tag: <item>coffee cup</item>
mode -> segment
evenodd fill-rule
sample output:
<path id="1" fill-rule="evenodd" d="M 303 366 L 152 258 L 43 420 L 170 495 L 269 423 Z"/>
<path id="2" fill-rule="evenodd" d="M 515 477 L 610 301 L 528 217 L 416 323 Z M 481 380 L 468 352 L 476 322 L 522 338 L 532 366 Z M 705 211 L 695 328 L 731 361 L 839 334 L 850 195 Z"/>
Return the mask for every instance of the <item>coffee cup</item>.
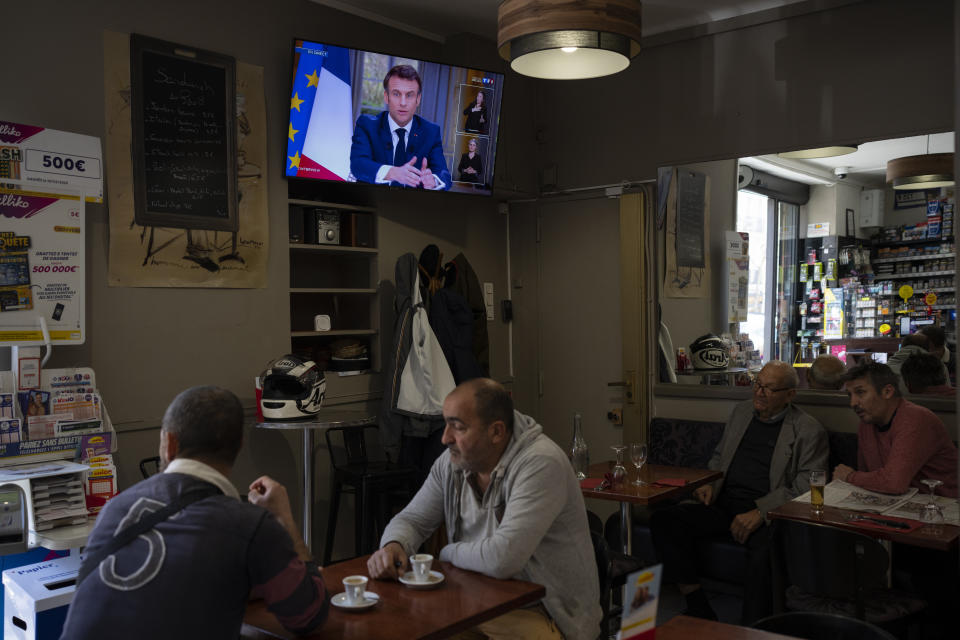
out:
<path id="1" fill-rule="evenodd" d="M 358 604 L 364 601 L 364 594 L 368 580 L 367 576 L 359 575 L 352 575 L 344 578 L 342 582 L 345 590 L 346 600 L 348 604 Z"/>
<path id="2" fill-rule="evenodd" d="M 425 582 L 429 580 L 431 566 L 434 558 L 429 554 L 415 554 L 410 559 L 414 575 L 414 580 L 418 582 Z"/>

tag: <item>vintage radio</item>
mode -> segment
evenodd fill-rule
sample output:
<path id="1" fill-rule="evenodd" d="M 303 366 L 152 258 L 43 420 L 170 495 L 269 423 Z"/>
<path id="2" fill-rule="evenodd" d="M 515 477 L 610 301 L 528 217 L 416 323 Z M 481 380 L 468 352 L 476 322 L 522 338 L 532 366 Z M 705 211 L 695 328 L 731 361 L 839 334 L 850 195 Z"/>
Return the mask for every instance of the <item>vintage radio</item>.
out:
<path id="1" fill-rule="evenodd" d="M 314 209 L 315 213 L 317 229 L 317 244 L 340 244 L 340 213 L 334 210 Z"/>

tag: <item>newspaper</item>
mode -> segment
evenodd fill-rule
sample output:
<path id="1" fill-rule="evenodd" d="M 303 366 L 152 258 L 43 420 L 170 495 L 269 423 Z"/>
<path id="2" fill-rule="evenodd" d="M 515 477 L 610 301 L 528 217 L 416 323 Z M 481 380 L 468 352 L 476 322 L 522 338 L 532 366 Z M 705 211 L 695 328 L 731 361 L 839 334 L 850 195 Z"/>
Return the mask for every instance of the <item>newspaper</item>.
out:
<path id="1" fill-rule="evenodd" d="M 919 515 L 931 498 L 927 493 L 920 494 L 918 488 L 912 488 L 903 494 L 893 495 L 871 491 L 840 480 L 833 480 L 824 487 L 824 504 L 829 506 L 919 520 Z M 933 496 L 934 501 L 940 505 L 944 515 L 944 522 L 948 524 L 960 524 L 960 506 L 957 499 L 940 496 Z M 794 499 L 794 501 L 810 503 L 809 491 Z"/>
<path id="2" fill-rule="evenodd" d="M 920 514 L 931 500 L 931 496 L 925 493 L 917 495 L 912 499 L 892 509 L 885 512 L 886 515 L 919 520 Z M 932 500 L 939 505 L 944 517 L 944 524 L 960 525 L 960 502 L 956 499 L 943 496 L 933 496 Z"/>

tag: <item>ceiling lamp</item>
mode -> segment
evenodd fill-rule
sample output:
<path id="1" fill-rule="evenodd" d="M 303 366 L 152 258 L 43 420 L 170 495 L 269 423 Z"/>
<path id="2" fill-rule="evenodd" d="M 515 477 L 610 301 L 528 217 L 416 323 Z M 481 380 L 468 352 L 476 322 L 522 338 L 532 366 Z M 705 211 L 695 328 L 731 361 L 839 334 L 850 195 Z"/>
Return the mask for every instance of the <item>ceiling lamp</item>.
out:
<path id="1" fill-rule="evenodd" d="M 894 190 L 901 190 L 930 189 L 953 186 L 954 182 L 953 168 L 954 154 L 950 153 L 927 154 L 904 157 L 891 160 L 886 164 L 886 181 L 892 184 Z"/>
<path id="2" fill-rule="evenodd" d="M 498 49 L 501 56 L 510 62 L 513 70 L 524 75 L 546 79 L 585 79 L 613 74 L 628 68 L 630 61 L 640 50 L 641 27 L 641 1 L 634 0 L 503 0 L 498 9 Z"/>
<path id="3" fill-rule="evenodd" d="M 778 153 L 777 155 L 782 158 L 795 159 L 809 159 L 833 157 L 849 154 L 858 150 L 858 145 L 835 145 L 823 147 L 798 150 Z"/>

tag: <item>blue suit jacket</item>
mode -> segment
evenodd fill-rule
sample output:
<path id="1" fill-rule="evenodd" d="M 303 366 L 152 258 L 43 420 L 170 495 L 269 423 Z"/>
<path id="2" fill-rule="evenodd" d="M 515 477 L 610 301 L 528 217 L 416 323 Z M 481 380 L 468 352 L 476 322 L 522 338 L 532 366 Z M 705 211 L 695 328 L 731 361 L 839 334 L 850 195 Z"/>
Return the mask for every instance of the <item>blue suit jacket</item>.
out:
<path id="1" fill-rule="evenodd" d="M 377 117 L 361 115 L 356 123 L 352 140 L 350 159 L 350 171 L 358 181 L 374 183 L 377 172 L 382 165 L 394 165 L 392 136 L 387 119 L 388 112 L 384 111 Z M 442 146 L 440 127 L 414 114 L 408 141 L 406 141 L 406 155 L 404 162 L 416 155 L 418 169 L 422 164 L 422 158 L 427 158 L 429 168 L 444 184 L 444 190 L 450 189 L 451 183 L 451 175 L 446 164 Z"/>

